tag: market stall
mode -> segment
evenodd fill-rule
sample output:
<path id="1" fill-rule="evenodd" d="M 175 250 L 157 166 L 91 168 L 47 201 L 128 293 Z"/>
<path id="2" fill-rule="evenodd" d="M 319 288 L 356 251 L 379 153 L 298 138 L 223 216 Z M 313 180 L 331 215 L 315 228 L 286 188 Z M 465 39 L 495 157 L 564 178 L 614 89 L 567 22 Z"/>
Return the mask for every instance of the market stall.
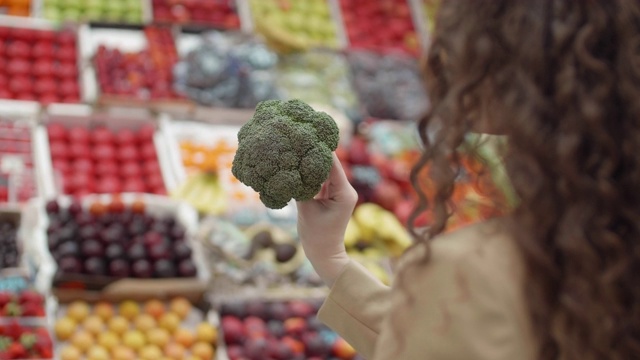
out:
<path id="1" fill-rule="evenodd" d="M 346 359 L 360 359 L 351 346 L 314 318 L 326 290 L 306 258 L 296 235 L 296 206 L 292 203 L 277 211 L 265 207 L 254 190 L 240 182 L 231 172 L 239 128 L 250 119 L 257 104 L 265 100 L 298 98 L 331 115 L 341 131 L 336 152 L 360 198 L 344 239 L 350 255 L 386 284 L 392 281 L 395 261 L 412 242 L 407 222 L 417 200 L 408 177 L 421 152 L 413 123 L 428 106 L 418 69 L 418 57 L 427 43 L 424 1 L 388 0 L 373 2 L 333 0 L 110 0 L 4 0 L 0 6 L 0 74 L 0 359 Z M 459 181 L 462 189 L 455 199 L 466 210 L 453 221 L 459 226 L 500 214 L 506 203 L 486 174 L 476 173 L 473 159 L 469 159 Z M 418 219 L 417 226 L 428 226 L 429 214 Z"/>

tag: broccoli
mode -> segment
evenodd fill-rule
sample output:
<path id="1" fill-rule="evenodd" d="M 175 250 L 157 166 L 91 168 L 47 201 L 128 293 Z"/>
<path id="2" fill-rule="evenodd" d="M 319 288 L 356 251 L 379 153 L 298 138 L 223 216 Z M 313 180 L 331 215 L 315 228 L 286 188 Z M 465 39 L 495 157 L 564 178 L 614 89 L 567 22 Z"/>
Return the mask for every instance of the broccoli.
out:
<path id="1" fill-rule="evenodd" d="M 300 201 L 311 200 L 319 191 L 322 184 L 328 178 L 332 163 L 332 152 L 337 149 L 339 138 L 339 130 L 334 120 L 327 113 L 314 111 L 310 106 L 299 100 L 280 101 L 275 99 L 258 103 L 254 115 L 238 132 L 238 148 L 232 164 L 232 173 L 238 180 L 251 187 L 260 194 L 260 199 L 269 209 L 282 209 L 292 198 Z"/>

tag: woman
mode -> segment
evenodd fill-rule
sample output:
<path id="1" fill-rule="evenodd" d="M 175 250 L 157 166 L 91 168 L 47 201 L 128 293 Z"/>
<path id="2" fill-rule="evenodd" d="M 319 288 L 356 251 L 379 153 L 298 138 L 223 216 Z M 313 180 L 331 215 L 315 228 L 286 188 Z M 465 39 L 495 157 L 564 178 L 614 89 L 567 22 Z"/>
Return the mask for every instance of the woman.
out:
<path id="1" fill-rule="evenodd" d="M 347 257 L 341 238 L 357 197 L 336 159 L 328 182 L 315 200 L 299 203 L 299 231 L 305 252 L 322 278 L 332 289 L 319 315 L 368 359 L 640 359 L 640 227 L 640 57 L 640 0 L 443 0 L 437 16 L 436 27 L 425 64 L 425 79 L 432 106 L 418 126 L 424 146 L 424 154 L 411 175 L 421 200 L 416 215 L 429 208 L 436 219 L 405 254 L 392 288 L 383 286 Z M 509 139 L 502 156 L 518 202 L 510 215 L 442 235 L 452 210 L 449 201 L 459 164 L 457 153 L 467 134 L 474 131 L 500 133 Z M 433 197 L 429 199 L 423 194 L 426 182 Z"/>

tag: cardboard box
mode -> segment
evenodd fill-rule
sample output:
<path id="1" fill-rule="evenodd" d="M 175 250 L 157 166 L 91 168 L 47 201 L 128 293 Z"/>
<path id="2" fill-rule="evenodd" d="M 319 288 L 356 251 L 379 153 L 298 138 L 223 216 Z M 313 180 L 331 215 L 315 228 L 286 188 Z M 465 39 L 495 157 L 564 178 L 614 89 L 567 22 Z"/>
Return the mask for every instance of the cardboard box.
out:
<path id="1" fill-rule="evenodd" d="M 192 250 L 193 261 L 197 269 L 197 278 L 187 278 L 149 279 L 100 277 L 77 274 L 57 274 L 57 265 L 48 249 L 46 232 L 49 222 L 45 209 L 45 201 L 38 199 L 31 201 L 28 211 L 33 212 L 38 218 L 37 225 L 33 232 L 36 245 L 32 251 L 32 256 L 40 261 L 41 265 L 37 281 L 38 287 L 45 287 L 49 284 L 52 293 L 62 302 L 66 302 L 76 299 L 91 301 L 103 300 L 118 301 L 126 299 L 143 300 L 150 298 L 168 298 L 176 296 L 183 296 L 194 302 L 200 301 L 210 281 L 210 273 L 205 261 L 204 254 L 194 236 L 197 226 L 197 214 L 194 209 L 185 204 L 160 196 L 144 194 L 122 194 L 121 199 L 125 204 L 129 204 L 138 199 L 142 200 L 146 206 L 146 212 L 153 215 L 173 215 L 180 224 L 185 228 L 187 240 Z M 95 201 L 109 202 L 113 198 L 109 195 L 93 195 L 82 198 L 81 203 L 86 209 Z M 72 201 L 71 197 L 62 196 L 57 199 L 62 208 L 66 208 Z"/>

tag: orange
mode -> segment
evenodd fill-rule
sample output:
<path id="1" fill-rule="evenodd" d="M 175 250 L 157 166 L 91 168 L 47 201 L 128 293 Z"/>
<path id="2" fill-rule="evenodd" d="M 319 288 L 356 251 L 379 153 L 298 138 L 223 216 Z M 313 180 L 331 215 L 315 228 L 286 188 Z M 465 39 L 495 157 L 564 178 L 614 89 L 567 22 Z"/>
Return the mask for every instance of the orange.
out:
<path id="1" fill-rule="evenodd" d="M 214 354 L 214 350 L 212 346 L 210 344 L 202 342 L 198 342 L 191 348 L 191 352 L 193 356 L 200 358 L 202 360 L 210 360 L 212 359 Z"/>
<path id="2" fill-rule="evenodd" d="M 178 343 L 170 343 L 165 346 L 164 351 L 165 356 L 166 356 L 172 359 L 180 360 L 184 358 L 185 354 L 185 347 L 182 345 Z"/>
<path id="3" fill-rule="evenodd" d="M 127 319 L 121 316 L 116 316 L 109 320 L 108 324 L 108 328 L 112 331 L 117 334 L 122 334 L 129 329 L 129 323 Z"/>
<path id="4" fill-rule="evenodd" d="M 114 315 L 115 311 L 113 305 L 109 303 L 105 302 L 99 302 L 97 303 L 96 303 L 93 309 L 94 314 L 98 316 L 104 320 L 104 321 L 108 321 Z"/>
<path id="5" fill-rule="evenodd" d="M 89 315 L 90 311 L 90 307 L 86 302 L 82 301 L 74 301 L 68 306 L 66 315 L 77 322 L 81 322 Z"/>
<path id="6" fill-rule="evenodd" d="M 196 340 L 196 338 L 194 334 L 189 330 L 184 328 L 178 328 L 174 334 L 174 340 L 179 344 L 180 344 L 185 347 L 191 347 Z"/>
<path id="7" fill-rule="evenodd" d="M 144 313 L 146 314 L 141 314 L 137 316 L 134 323 L 136 328 L 141 331 L 145 333 L 153 328 L 155 328 L 157 324 L 155 319 L 151 315 Z"/>
<path id="8" fill-rule="evenodd" d="M 133 320 L 140 312 L 140 306 L 136 302 L 129 300 L 127 300 L 122 302 L 119 306 L 119 314 L 125 318 L 129 320 Z"/>
<path id="9" fill-rule="evenodd" d="M 83 330 L 79 330 L 71 338 L 71 342 L 76 348 L 82 352 L 86 352 L 94 343 L 94 339 L 92 335 L 88 332 Z"/>
<path id="10" fill-rule="evenodd" d="M 210 324 L 205 322 L 201 322 L 196 328 L 196 335 L 197 341 L 213 344 L 217 341 L 217 329 Z"/>
<path id="11" fill-rule="evenodd" d="M 63 360 L 78 360 L 81 358 L 82 354 L 80 350 L 71 345 L 67 345 L 61 350 L 60 355 L 60 359 Z"/>
<path id="12" fill-rule="evenodd" d="M 183 297 L 178 297 L 171 300 L 170 305 L 170 310 L 175 313 L 183 320 L 186 318 L 191 311 L 192 307 L 191 303 L 187 299 Z"/>
<path id="13" fill-rule="evenodd" d="M 156 299 L 153 299 L 148 301 L 144 304 L 144 311 L 147 315 L 148 314 L 157 320 L 158 319 L 165 313 L 165 304 L 160 301 Z"/>
<path id="14" fill-rule="evenodd" d="M 170 333 L 172 333 L 177 329 L 181 322 L 179 316 L 174 313 L 170 312 L 165 314 L 160 318 L 159 325 Z"/>

